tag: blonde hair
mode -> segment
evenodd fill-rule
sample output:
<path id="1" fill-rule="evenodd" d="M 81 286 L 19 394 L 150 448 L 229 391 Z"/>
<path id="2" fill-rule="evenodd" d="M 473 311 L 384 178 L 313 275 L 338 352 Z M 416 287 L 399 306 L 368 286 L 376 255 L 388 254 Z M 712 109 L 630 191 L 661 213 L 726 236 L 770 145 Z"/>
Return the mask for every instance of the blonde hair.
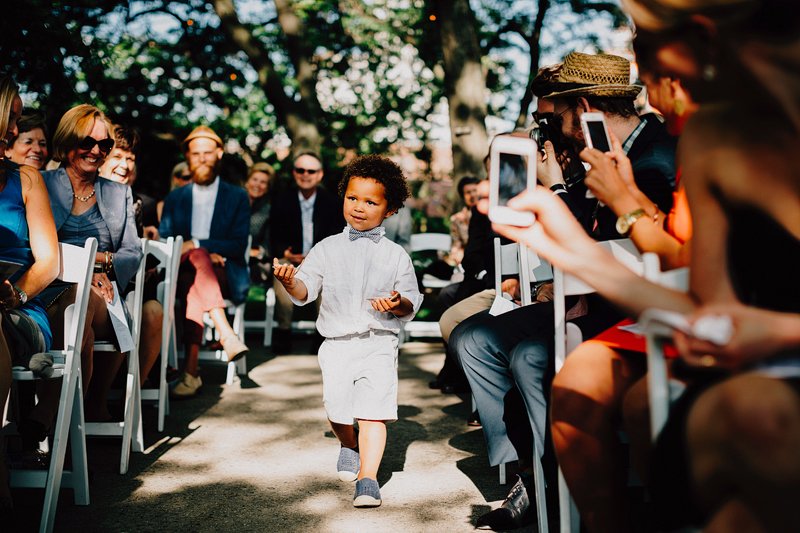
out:
<path id="1" fill-rule="evenodd" d="M 274 177 L 276 173 L 273 167 L 267 163 L 263 162 L 259 162 L 254 164 L 248 169 L 247 180 L 255 173 L 260 172 L 267 174 L 269 183 Z"/>
<path id="2" fill-rule="evenodd" d="M 112 123 L 101 110 L 94 106 L 87 104 L 81 104 L 70 109 L 63 115 L 57 127 L 53 137 L 53 160 L 61 162 L 65 162 L 70 151 L 74 150 L 83 139 L 91 132 L 95 122 L 99 120 L 106 126 L 108 137 L 113 139 L 114 128 Z"/>
<path id="3" fill-rule="evenodd" d="M 19 88 L 9 75 L 0 75 L 0 140 L 5 140 L 9 127 L 9 120 L 14 100 L 19 96 Z"/>

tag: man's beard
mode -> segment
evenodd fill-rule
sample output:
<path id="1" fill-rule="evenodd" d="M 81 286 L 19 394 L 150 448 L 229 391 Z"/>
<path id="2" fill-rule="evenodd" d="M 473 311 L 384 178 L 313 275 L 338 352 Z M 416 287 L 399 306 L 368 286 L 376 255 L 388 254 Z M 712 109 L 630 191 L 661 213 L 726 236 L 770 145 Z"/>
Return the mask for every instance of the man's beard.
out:
<path id="1" fill-rule="evenodd" d="M 208 185 L 215 179 L 216 175 L 215 166 L 212 166 L 204 164 L 199 164 L 196 168 L 192 168 L 191 171 L 192 181 L 199 185 Z"/>

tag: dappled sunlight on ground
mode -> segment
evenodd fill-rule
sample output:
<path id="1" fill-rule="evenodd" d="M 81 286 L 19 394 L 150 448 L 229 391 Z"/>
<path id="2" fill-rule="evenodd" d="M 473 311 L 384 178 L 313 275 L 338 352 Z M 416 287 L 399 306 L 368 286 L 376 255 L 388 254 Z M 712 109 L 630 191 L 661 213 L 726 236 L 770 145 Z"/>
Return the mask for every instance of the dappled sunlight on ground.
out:
<path id="1" fill-rule="evenodd" d="M 384 505 L 377 509 L 365 510 L 352 508 L 354 484 L 339 481 L 334 473 L 339 444 L 330 434 L 321 400 L 321 381 L 315 355 L 266 356 L 258 351 L 250 356 L 249 387 L 223 386 L 224 372 L 220 367 L 205 367 L 203 377 L 207 385 L 198 399 L 174 403 L 163 434 L 156 433 L 153 408 L 145 408 L 146 454 L 132 454 L 130 472 L 124 477 L 116 473 L 119 449 L 118 440 L 90 440 L 91 489 L 92 507 L 74 507 L 71 491 L 62 491 L 57 519 L 57 530 L 72 531 L 312 531 L 472 531 L 475 518 L 498 504 L 508 489 L 498 484 L 496 470 L 488 467 L 480 431 L 466 427 L 469 397 L 446 396 L 427 387 L 442 362 L 441 344 L 412 342 L 405 345 L 400 360 L 399 420 L 389 426 L 389 440 L 379 477 Z M 28 513 L 39 513 L 40 491 L 14 491 Z"/>

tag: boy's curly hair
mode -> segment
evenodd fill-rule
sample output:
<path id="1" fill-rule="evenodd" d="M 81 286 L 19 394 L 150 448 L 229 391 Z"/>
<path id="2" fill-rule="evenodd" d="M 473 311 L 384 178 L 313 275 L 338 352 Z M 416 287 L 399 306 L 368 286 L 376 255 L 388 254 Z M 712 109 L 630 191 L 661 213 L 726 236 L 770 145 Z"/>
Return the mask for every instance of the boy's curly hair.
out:
<path id="1" fill-rule="evenodd" d="M 396 211 L 403 207 L 403 203 L 410 195 L 406 180 L 400 167 L 386 157 L 375 155 L 365 155 L 356 158 L 346 166 L 338 188 L 339 196 L 344 197 L 350 178 L 354 177 L 374 179 L 383 185 L 385 189 L 385 197 L 387 201 L 389 211 Z"/>

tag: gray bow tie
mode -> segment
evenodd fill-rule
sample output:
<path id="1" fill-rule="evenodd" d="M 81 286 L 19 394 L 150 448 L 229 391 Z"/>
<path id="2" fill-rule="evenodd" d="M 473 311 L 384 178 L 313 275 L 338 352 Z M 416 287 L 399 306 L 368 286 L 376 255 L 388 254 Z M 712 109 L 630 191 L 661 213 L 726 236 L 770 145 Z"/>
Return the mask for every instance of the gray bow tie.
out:
<path id="1" fill-rule="evenodd" d="M 349 229 L 349 240 L 354 241 L 359 238 L 364 237 L 369 239 L 376 243 L 380 241 L 385 232 L 385 228 L 381 226 L 376 227 L 366 231 L 357 230 L 351 227 Z"/>

